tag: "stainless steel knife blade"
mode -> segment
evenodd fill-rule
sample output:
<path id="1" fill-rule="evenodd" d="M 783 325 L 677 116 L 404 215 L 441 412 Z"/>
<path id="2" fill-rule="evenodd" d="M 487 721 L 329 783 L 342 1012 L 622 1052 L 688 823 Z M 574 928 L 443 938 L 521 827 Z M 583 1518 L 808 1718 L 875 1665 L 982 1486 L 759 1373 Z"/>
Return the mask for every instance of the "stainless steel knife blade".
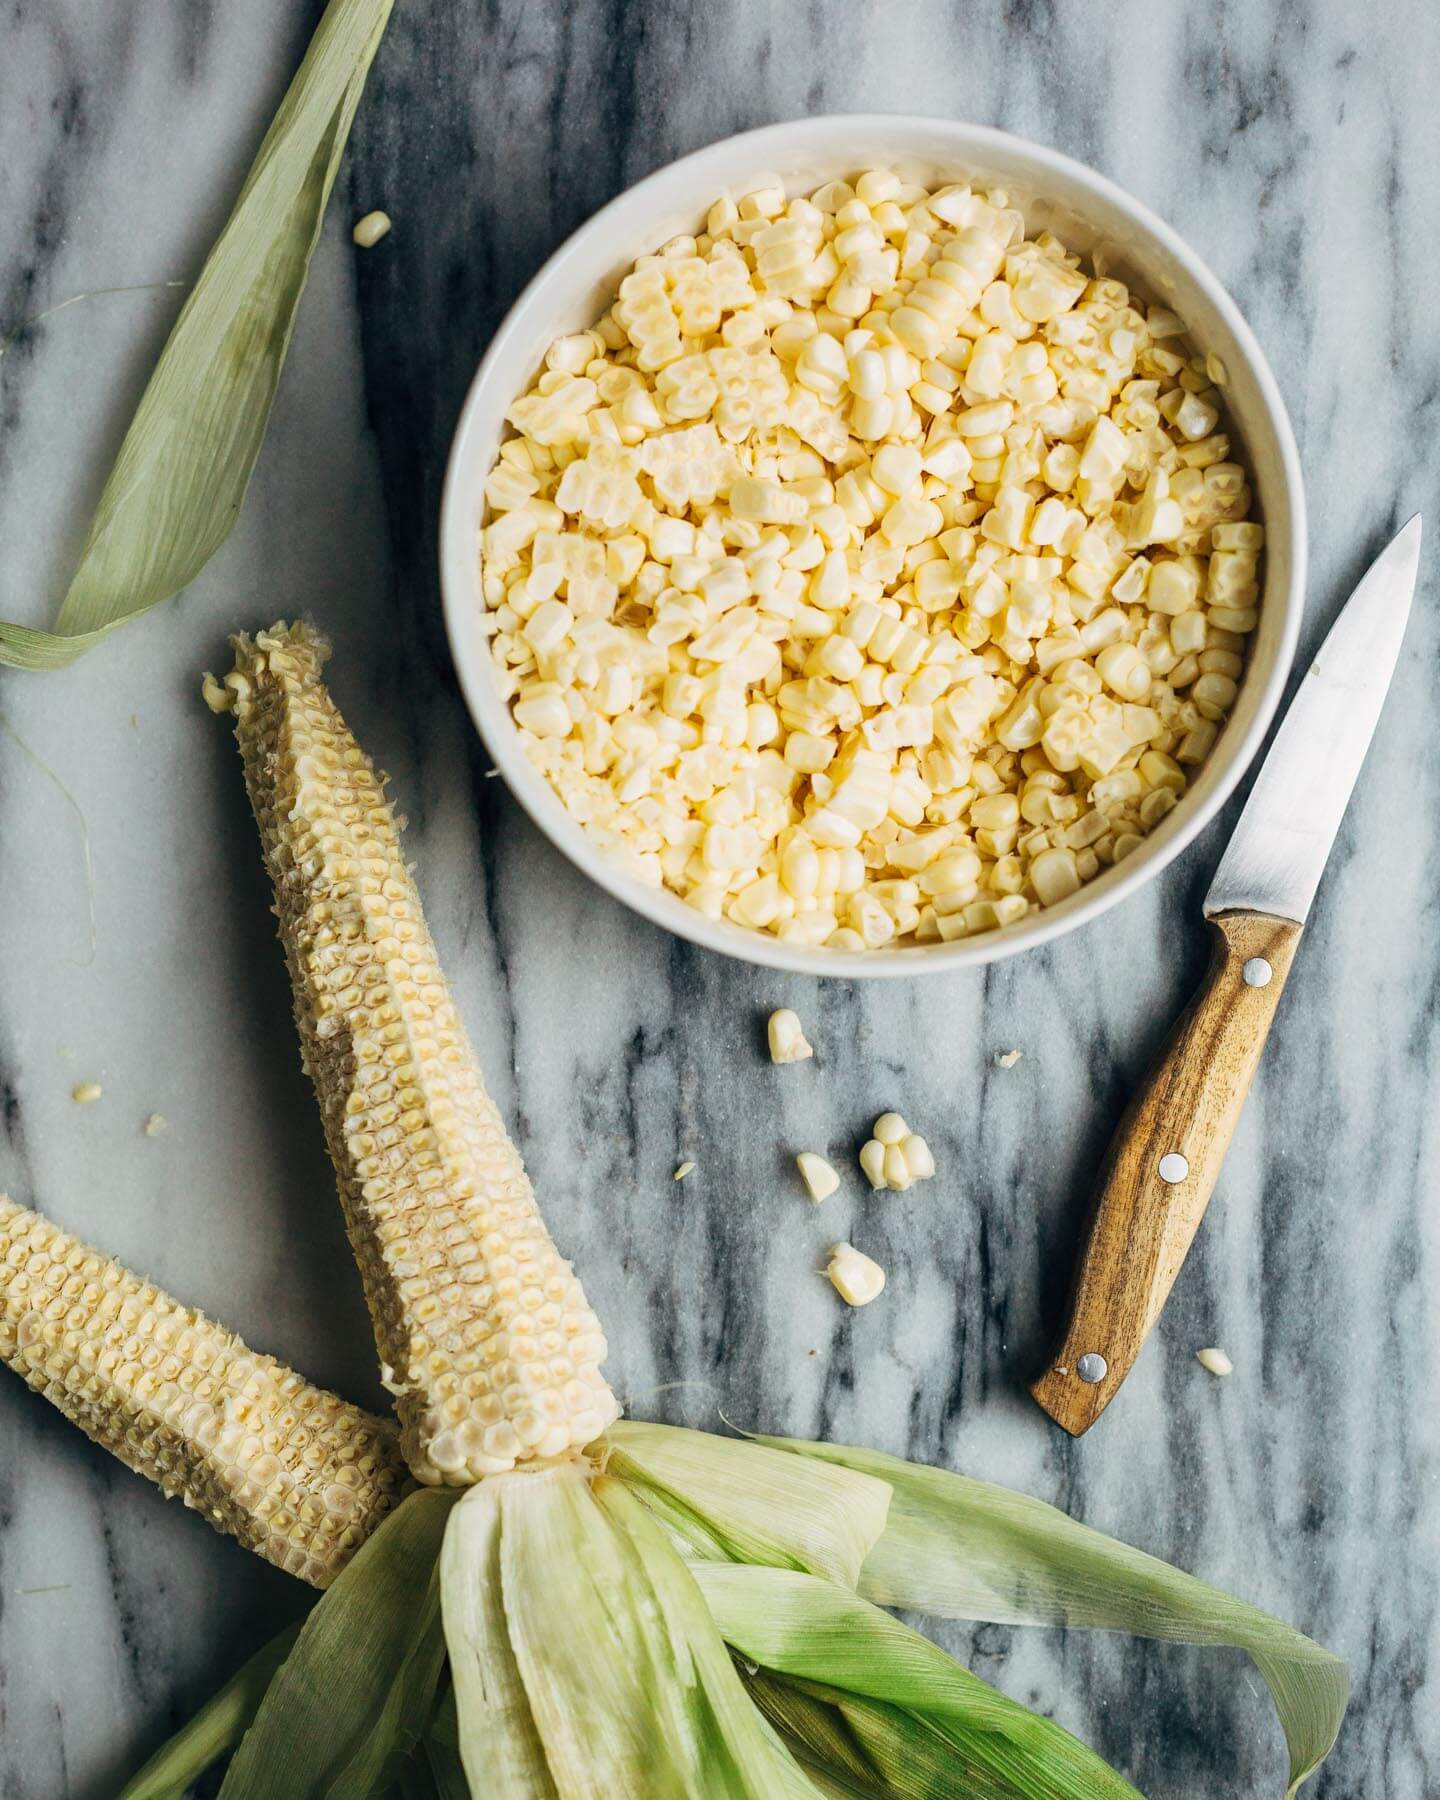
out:
<path id="1" fill-rule="evenodd" d="M 1207 916 L 1243 908 L 1304 923 L 1382 709 L 1403 638 L 1416 583 L 1422 522 L 1416 513 L 1372 563 L 1332 627 L 1292 703 L 1266 759 L 1217 870 L 1203 908 Z"/>

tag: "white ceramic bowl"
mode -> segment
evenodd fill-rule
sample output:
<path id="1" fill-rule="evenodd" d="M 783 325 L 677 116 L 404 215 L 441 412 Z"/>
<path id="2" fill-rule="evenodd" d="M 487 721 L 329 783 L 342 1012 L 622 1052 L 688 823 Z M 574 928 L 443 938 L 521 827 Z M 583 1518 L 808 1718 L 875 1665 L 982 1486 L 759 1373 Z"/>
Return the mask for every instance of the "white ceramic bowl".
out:
<path id="1" fill-rule="evenodd" d="M 461 413 L 447 473 L 441 519 L 441 575 L 448 632 L 465 698 L 490 754 L 528 814 L 573 863 L 626 905 L 684 938 L 756 964 L 833 977 L 906 976 L 981 965 L 1039 945 L 1094 919 L 1158 874 L 1217 812 L 1259 747 L 1280 697 L 1297 641 L 1303 600 L 1306 541 L 1302 480 L 1293 437 L 1277 385 L 1251 332 L 1218 280 L 1170 227 L 1098 173 L 1047 148 L 986 128 L 939 119 L 884 114 L 821 117 L 774 125 L 726 139 L 657 171 L 603 208 L 551 257 L 517 300 L 484 356 Z M 647 886 L 603 858 L 527 758 L 494 678 L 488 643 L 479 628 L 483 611 L 478 552 L 485 480 L 505 433 L 504 412 L 535 377 L 554 337 L 593 325 L 635 260 L 675 235 L 696 230 L 714 199 L 727 189 L 743 192 L 761 172 L 776 171 L 796 194 L 875 165 L 894 166 L 928 182 L 972 179 L 1006 188 L 1024 210 L 1030 233 L 1049 225 L 1073 249 L 1102 256 L 1105 268 L 1180 313 L 1198 350 L 1217 353 L 1226 368 L 1228 417 L 1252 474 L 1268 542 L 1260 620 L 1236 707 L 1193 787 L 1139 849 L 1068 899 L 1005 929 L 945 944 L 849 953 L 787 944 L 769 934 L 706 918 L 669 891 Z"/>

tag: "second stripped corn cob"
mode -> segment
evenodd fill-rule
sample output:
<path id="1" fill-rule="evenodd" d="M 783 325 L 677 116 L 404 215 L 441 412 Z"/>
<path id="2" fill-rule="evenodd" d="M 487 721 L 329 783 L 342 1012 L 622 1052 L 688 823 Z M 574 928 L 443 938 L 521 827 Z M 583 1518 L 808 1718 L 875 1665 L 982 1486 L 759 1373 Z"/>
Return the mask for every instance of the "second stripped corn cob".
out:
<path id="1" fill-rule="evenodd" d="M 599 1369 L 607 1350 L 600 1324 L 545 1228 L 521 1162 L 484 1084 L 436 955 L 380 779 L 352 736 L 320 679 L 328 645 L 306 626 L 279 627 L 235 641 L 236 665 L 223 684 L 207 677 L 205 694 L 213 709 L 232 713 L 276 901 L 305 1063 L 317 1090 L 352 1245 L 357 1255 L 410 1466 L 421 1481 L 459 1485 L 536 1460 L 579 1452 L 618 1416 L 619 1408 Z"/>
<path id="2" fill-rule="evenodd" d="M 0 1194 L 0 1357 L 99 1444 L 265 1559 L 320 1588 L 326 1586 L 404 1492 L 406 1476 L 394 1428 L 246 1346 L 238 1337 L 5 1196 Z"/>

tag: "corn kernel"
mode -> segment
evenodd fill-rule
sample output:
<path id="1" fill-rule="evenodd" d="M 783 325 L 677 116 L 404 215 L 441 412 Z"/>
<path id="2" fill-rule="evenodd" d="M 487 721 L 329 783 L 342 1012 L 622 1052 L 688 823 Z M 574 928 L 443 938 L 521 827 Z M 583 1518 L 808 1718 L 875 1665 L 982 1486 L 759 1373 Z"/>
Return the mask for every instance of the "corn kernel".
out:
<path id="1" fill-rule="evenodd" d="M 887 1147 L 900 1143 L 908 1133 L 908 1128 L 904 1120 L 898 1113 L 888 1112 L 878 1117 L 872 1131 L 873 1137 Z"/>
<path id="2" fill-rule="evenodd" d="M 1081 880 L 1077 870 L 1075 852 L 1067 848 L 1050 848 L 1041 852 L 1030 865 L 1030 876 L 1042 905 L 1052 905 L 1080 890 Z"/>
<path id="3" fill-rule="evenodd" d="M 910 1181 L 929 1179 L 935 1174 L 935 1165 L 933 1156 L 925 1139 L 917 1134 L 912 1133 L 902 1140 L 898 1147 L 905 1161 Z"/>
<path id="4" fill-rule="evenodd" d="M 813 1152 L 800 1152 L 796 1158 L 797 1167 L 811 1199 L 814 1203 L 819 1204 L 836 1192 L 840 1184 L 840 1178 L 837 1172 L 824 1158 Z"/>
<path id="5" fill-rule="evenodd" d="M 831 1246 L 826 1273 L 835 1289 L 850 1306 L 860 1307 L 872 1301 L 882 1292 L 885 1285 L 885 1274 L 880 1265 L 845 1241 Z"/>
<path id="6" fill-rule="evenodd" d="M 359 218 L 352 230 L 352 238 L 355 244 L 362 248 L 372 248 L 392 230 L 392 221 L 384 211 L 376 209 Z"/>
<path id="7" fill-rule="evenodd" d="M 813 1048 L 805 1037 L 798 1015 L 792 1009 L 782 1008 L 772 1012 L 767 1023 L 767 1035 L 771 1062 L 778 1065 L 793 1063 L 813 1057 Z"/>
<path id="8" fill-rule="evenodd" d="M 884 1188 L 886 1184 L 884 1168 L 886 1147 L 877 1140 L 872 1138 L 863 1145 L 859 1153 L 858 1160 L 861 1168 L 872 1189 L 878 1190 Z"/>

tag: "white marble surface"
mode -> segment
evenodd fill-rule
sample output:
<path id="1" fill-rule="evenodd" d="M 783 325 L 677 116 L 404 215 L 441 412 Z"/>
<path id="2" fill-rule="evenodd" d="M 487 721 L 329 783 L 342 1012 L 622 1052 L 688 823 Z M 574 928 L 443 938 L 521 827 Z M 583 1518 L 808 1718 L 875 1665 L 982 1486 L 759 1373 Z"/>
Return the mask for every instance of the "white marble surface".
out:
<path id="1" fill-rule="evenodd" d="M 754 0 L 448 6 L 401 0 L 366 95 L 258 475 L 235 537 L 189 594 L 61 676 L 0 675 L 0 714 L 74 796 L 93 861 L 93 951 L 78 813 L 8 734 L 0 734 L 0 1183 L 344 1391 L 376 1401 L 365 1322 L 287 1016 L 287 998 L 233 748 L 195 695 L 228 630 L 303 608 L 336 635 L 335 689 L 404 797 L 434 926 L 553 1223 L 610 1326 L 617 1382 L 637 1412 L 863 1440 L 1021 1485 L 1290 1617 L 1352 1661 L 1358 1694 L 1316 1796 L 1419 1800 L 1440 1791 L 1437 1429 L 1437 968 L 1433 875 L 1440 853 L 1434 552 L 1394 689 L 1209 1220 L 1122 1402 L 1078 1445 L 1053 1432 L 1022 1392 L 1060 1305 L 1089 1179 L 1126 1094 L 1203 963 L 1198 903 L 1226 829 L 1218 825 L 1146 893 L 1058 946 L 974 977 L 861 988 L 769 977 L 673 943 L 579 880 L 529 828 L 487 768 L 454 696 L 432 576 L 435 506 L 448 431 L 473 364 L 504 307 L 551 247 L 610 194 L 664 160 L 733 129 L 818 110 L 927 110 L 1011 127 L 1092 161 L 1174 222 L 1228 282 L 1271 356 L 1299 433 L 1312 496 L 1311 646 L 1372 550 L 1417 505 L 1440 509 L 1434 247 L 1440 216 L 1440 32 L 1425 2 L 1280 4 L 773 6 Z M 98 1799 L 299 1603 L 293 1588 L 92 1450 L 38 1399 L 0 1378 L 0 1790 L 9 1800 Z M 84 290 L 190 276 L 297 57 L 316 6 L 15 0 L 0 28 L 0 332 Z M 90 300 L 21 333 L 0 358 L 0 605 L 38 621 L 55 600 L 119 429 L 177 302 L 165 291 Z M 1229 1657 L 987 1627 L 952 1640 L 990 1680 L 1055 1710 L 1155 1797 L 1279 1793 L 1282 1751 L 1258 1681 Z M 855 1181 L 818 1217 L 797 1199 L 784 1160 L 798 1146 L 846 1149 L 892 1103 L 930 1137 L 941 1174 L 911 1197 L 862 1202 Z M 849 1316 L 812 1272 L 827 1241 L 853 1230 L 891 1269 L 884 1302 Z M 773 1072 L 761 1054 L 764 1013 L 795 1003 L 819 1051 L 815 1064 Z M 355 253 L 345 225 L 377 203 L 397 221 L 380 250 Z M 1219 1384 L 1191 1356 L 1210 1341 L 1230 1350 L 1236 1374 Z M 68 1098 L 82 1077 L 105 1085 L 93 1108 Z"/>

